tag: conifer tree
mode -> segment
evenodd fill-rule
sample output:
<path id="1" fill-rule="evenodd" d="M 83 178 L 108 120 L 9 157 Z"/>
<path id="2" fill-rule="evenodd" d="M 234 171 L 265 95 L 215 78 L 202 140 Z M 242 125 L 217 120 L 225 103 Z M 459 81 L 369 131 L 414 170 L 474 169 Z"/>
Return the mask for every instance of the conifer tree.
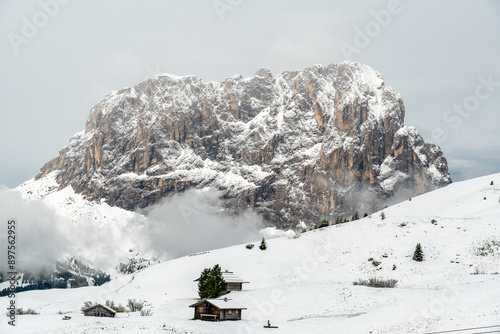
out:
<path id="1" fill-rule="evenodd" d="M 212 268 L 205 268 L 202 272 L 199 279 L 198 288 L 198 293 L 201 298 L 217 298 L 224 290 L 224 286 L 225 282 L 222 275 L 222 271 L 220 266 L 217 264 Z"/>
<path id="2" fill-rule="evenodd" d="M 198 284 L 198 293 L 200 298 L 208 298 L 209 292 L 208 294 L 207 281 L 208 280 L 210 273 L 211 269 L 209 268 L 205 268 L 201 273 Z"/>
<path id="3" fill-rule="evenodd" d="M 422 262 L 423 260 L 423 253 L 422 248 L 420 244 L 421 243 L 417 243 L 413 256 L 413 260 L 418 262 Z"/>
<path id="4" fill-rule="evenodd" d="M 259 247 L 261 250 L 265 250 L 267 249 L 267 245 L 265 240 L 263 236 L 261 243 Z"/>
<path id="5" fill-rule="evenodd" d="M 220 266 L 217 264 L 211 269 L 209 277 L 207 281 L 207 288 L 209 297 L 207 298 L 217 298 L 224 290 L 224 281 L 222 276 L 222 272 Z"/>

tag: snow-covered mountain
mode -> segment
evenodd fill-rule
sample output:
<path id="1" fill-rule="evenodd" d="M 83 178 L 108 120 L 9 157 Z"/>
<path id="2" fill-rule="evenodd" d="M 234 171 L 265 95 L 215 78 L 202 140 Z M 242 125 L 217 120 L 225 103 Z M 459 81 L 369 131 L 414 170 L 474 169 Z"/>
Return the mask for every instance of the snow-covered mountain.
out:
<path id="1" fill-rule="evenodd" d="M 169 195 L 193 188 L 213 187 L 222 191 L 225 206 L 234 212 L 251 206 L 272 225 L 282 228 L 295 227 L 300 221 L 313 225 L 323 218 L 334 220 L 338 214 L 351 215 L 356 210 L 370 212 L 385 205 L 379 200 L 399 195 L 406 198 L 451 183 L 446 160 L 437 146 L 426 143 L 415 128 L 404 126 L 405 109 L 400 94 L 385 84 L 380 74 L 369 67 L 358 63 L 345 62 L 326 66 L 317 65 L 300 71 L 287 71 L 274 76 L 266 69 L 259 69 L 254 77 L 246 78 L 237 75 L 222 82 L 205 82 L 194 76 L 178 77 L 170 75 L 160 75 L 133 87 L 110 93 L 92 109 L 84 131 L 75 135 L 57 157 L 45 165 L 36 179 L 40 180 L 55 172 L 59 190 L 71 185 L 76 192 L 91 200 L 103 200 L 110 205 L 131 210 L 146 207 Z"/>
<path id="2" fill-rule="evenodd" d="M 378 212 L 360 220 L 306 232 L 296 238 L 278 238 L 267 241 L 268 250 L 248 249 L 243 244 L 164 262 L 130 275 L 122 276 L 99 287 L 24 292 L 17 296 L 17 307 L 32 308 L 41 315 L 19 316 L 16 328 L 10 328 L 5 321 L 0 322 L 0 332 L 5 333 L 72 333 L 232 333 L 268 333 L 262 326 L 269 320 L 279 328 L 272 331 L 278 333 L 357 333 L 423 333 L 497 325 L 500 318 L 500 206 L 500 173 L 450 185 L 384 209 L 385 219 Z M 227 296 L 246 307 L 241 321 L 214 322 L 192 321 L 193 311 L 189 306 L 197 300 L 197 286 L 195 281 L 202 269 L 218 264 L 249 282 L 241 292 L 232 292 Z M 84 317 L 79 310 L 86 300 L 103 303 L 107 300 L 126 305 L 128 299 L 147 300 L 152 316 L 141 317 L 138 313 L 119 314 L 116 318 L 100 318 Z M 398 279 L 396 287 L 389 289 L 353 285 L 353 281 L 371 277 Z M 421 243 L 424 255 L 424 262 L 412 261 L 412 255 L 417 243 Z M 9 298 L 0 298 L 0 308 L 7 309 Z M 59 312 L 72 317 L 64 322 Z"/>

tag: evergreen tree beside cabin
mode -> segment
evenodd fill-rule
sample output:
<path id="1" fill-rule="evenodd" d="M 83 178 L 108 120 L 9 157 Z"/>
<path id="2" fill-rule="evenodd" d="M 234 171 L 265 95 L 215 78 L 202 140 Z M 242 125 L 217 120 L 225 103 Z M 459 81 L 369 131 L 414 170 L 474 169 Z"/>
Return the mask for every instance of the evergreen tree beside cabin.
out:
<path id="1" fill-rule="evenodd" d="M 216 298 L 224 292 L 225 288 L 225 282 L 223 278 L 222 273 L 220 266 L 217 264 L 212 268 L 205 268 L 201 273 L 198 284 L 198 293 L 200 298 Z"/>

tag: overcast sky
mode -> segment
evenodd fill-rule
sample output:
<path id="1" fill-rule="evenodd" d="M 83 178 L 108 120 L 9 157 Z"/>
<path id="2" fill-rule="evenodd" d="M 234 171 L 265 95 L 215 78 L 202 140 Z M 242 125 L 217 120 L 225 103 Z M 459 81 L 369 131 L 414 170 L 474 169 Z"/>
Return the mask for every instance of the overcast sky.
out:
<path id="1" fill-rule="evenodd" d="M 500 121 L 500 0 L 473 1 L 351 1 L 231 0 L 151 1 L 1 0 L 0 8 L 0 183 L 12 188 L 36 175 L 44 163 L 55 157 L 73 134 L 83 130 L 90 108 L 111 91 L 134 85 L 156 73 L 193 74 L 207 81 L 219 81 L 236 74 L 251 76 L 261 67 L 269 67 L 274 74 L 291 69 L 300 69 L 316 64 L 338 63 L 346 59 L 368 64 L 383 75 L 386 83 L 401 92 L 406 108 L 406 125 L 416 126 L 426 140 L 439 144 L 447 157 L 453 180 L 457 181 L 500 171 L 500 145 L 498 128 Z"/>

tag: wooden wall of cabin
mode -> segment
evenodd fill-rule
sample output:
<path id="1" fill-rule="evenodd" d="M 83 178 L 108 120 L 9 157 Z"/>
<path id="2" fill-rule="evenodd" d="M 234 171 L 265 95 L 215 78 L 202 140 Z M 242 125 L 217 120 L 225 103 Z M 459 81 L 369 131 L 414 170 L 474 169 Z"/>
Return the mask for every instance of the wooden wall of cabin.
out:
<path id="1" fill-rule="evenodd" d="M 220 320 L 240 320 L 241 318 L 241 310 L 233 309 L 226 309 L 220 311 Z"/>
<path id="2" fill-rule="evenodd" d="M 242 283 L 226 283 L 226 291 L 241 291 L 242 289 Z"/>

